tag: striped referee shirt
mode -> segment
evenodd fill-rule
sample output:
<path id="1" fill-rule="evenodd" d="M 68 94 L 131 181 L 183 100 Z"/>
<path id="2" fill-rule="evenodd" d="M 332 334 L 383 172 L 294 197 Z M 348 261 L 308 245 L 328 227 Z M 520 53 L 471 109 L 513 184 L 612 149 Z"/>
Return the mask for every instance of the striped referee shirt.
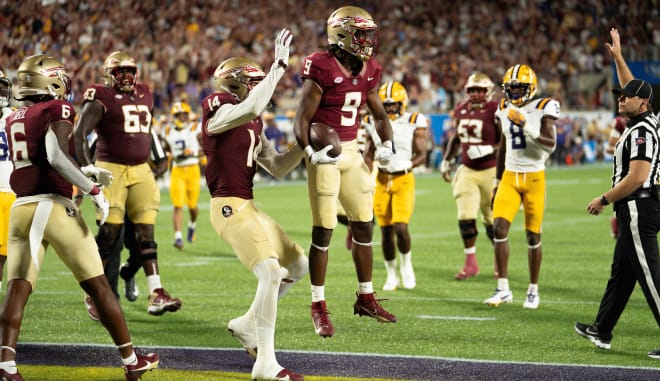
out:
<path id="1" fill-rule="evenodd" d="M 659 149 L 658 120 L 652 112 L 645 112 L 629 120 L 625 129 L 615 147 L 614 158 L 614 169 L 612 179 L 612 185 L 613 187 L 621 181 L 628 173 L 630 169 L 630 162 L 634 160 L 644 160 L 651 163 L 651 170 L 648 177 L 644 181 L 639 189 L 649 189 L 654 185 L 658 184 L 660 174 Z"/>

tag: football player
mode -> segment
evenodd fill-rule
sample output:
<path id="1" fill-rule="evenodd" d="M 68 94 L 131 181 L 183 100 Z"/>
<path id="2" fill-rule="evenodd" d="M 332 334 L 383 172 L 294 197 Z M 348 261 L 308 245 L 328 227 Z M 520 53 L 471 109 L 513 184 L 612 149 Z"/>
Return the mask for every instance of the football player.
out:
<path id="1" fill-rule="evenodd" d="M 378 166 L 374 199 L 374 212 L 381 231 L 382 246 L 387 278 L 382 290 L 391 291 L 396 290 L 401 283 L 405 289 L 413 289 L 417 284 L 411 260 L 411 239 L 408 227 L 414 208 L 415 198 L 415 178 L 412 169 L 426 163 L 426 140 L 428 124 L 426 117 L 418 112 L 407 112 L 408 98 L 407 91 L 401 83 L 394 81 L 388 81 L 380 87 L 378 93 L 392 126 L 393 142 L 396 150 L 387 166 Z M 368 138 L 366 151 L 370 159 L 374 152 L 373 140 Z M 400 264 L 401 282 L 397 275 L 396 253 L 397 247 L 400 253 Z"/>
<path id="2" fill-rule="evenodd" d="M 151 129 L 153 97 L 147 85 L 137 82 L 138 67 L 134 59 L 125 52 L 117 51 L 109 55 L 103 65 L 105 84 L 91 85 L 84 91 L 82 111 L 74 134 L 77 157 L 83 167 L 92 166 L 92 158 L 86 137 L 94 130 L 98 136 L 95 155 L 95 166 L 112 172 L 115 181 L 105 189 L 110 205 L 110 212 L 105 224 L 99 226 L 97 241 L 102 260 L 106 266 L 117 263 L 115 247 L 126 215 L 133 222 L 142 263 L 150 293 L 147 310 L 149 314 L 158 316 L 168 312 L 177 312 L 181 307 L 181 300 L 170 296 L 162 286 L 158 267 L 157 246 L 154 237 L 154 226 L 160 202 L 160 193 L 154 176 L 148 162 L 155 133 Z M 86 298 L 88 313 L 93 311 L 93 304 Z"/>
<path id="3" fill-rule="evenodd" d="M 6 119 L 14 111 L 10 106 L 12 87 L 11 81 L 7 78 L 2 70 L 0 70 L 0 290 L 2 287 L 2 283 L 4 267 L 7 257 L 7 245 L 10 209 L 16 197 L 10 186 L 10 176 L 13 170 L 13 165 L 12 160 L 9 154 L 8 139 L 5 130 Z"/>
<path id="4" fill-rule="evenodd" d="M 324 289 L 328 259 L 328 250 L 333 231 L 337 225 L 337 198 L 342 203 L 348 219 L 353 239 L 352 255 L 358 279 L 357 299 L 353 307 L 354 314 L 371 317 L 381 322 L 396 322 L 396 317 L 385 310 L 375 298 L 372 281 L 373 259 L 373 198 L 374 182 L 357 146 L 356 136 L 360 125 L 360 110 L 365 103 L 369 108 L 382 143 L 376 150 L 374 158 L 386 167 L 393 156 L 392 131 L 390 123 L 378 94 L 378 90 L 382 69 L 372 56 L 377 46 L 378 28 L 371 15 L 363 9 L 355 6 L 344 6 L 332 12 L 327 22 L 328 50 L 307 55 L 302 66 L 303 90 L 294 125 L 294 132 L 298 143 L 305 151 L 308 187 L 313 223 L 311 244 L 309 256 L 312 291 L 312 303 L 311 314 L 316 334 L 327 338 L 334 334 L 334 328 L 329 317 Z M 310 146 L 309 131 L 312 122 L 324 123 L 336 129 L 342 144 L 342 154 L 337 157 L 330 157 L 327 153 L 331 146 L 316 151 Z"/>
<path id="5" fill-rule="evenodd" d="M 100 321 L 110 334 L 121 355 L 127 380 L 138 380 L 143 373 L 158 366 L 158 354 L 138 355 L 134 350 L 123 313 L 103 272 L 103 266 L 99 256 L 89 254 L 97 252 L 97 246 L 79 210 L 71 199 L 74 185 L 90 196 L 99 213 L 101 226 L 105 222 L 110 207 L 99 185 L 106 186 L 113 180 L 110 171 L 90 165 L 81 172 L 69 154 L 69 137 L 72 132 L 75 114 L 73 105 L 64 100 L 70 91 L 70 79 L 62 64 L 55 58 L 43 54 L 27 57 L 17 70 L 18 79 L 16 93 L 17 100 L 24 101 L 28 105 L 15 111 L 8 120 L 6 128 L 11 156 L 16 168 L 11 176 L 11 185 L 17 196 L 12 211 L 9 232 L 9 249 L 12 254 L 8 259 L 8 288 L 0 316 L 1 345 L 0 350 L 0 380 L 23 380 L 16 367 L 16 345 L 26 303 L 36 284 L 46 249 L 51 245 L 85 291 L 96 305 Z M 99 186 L 87 177 L 92 176 Z"/>
<path id="6" fill-rule="evenodd" d="M 518 64 L 509 68 L 505 73 L 502 84 L 505 98 L 500 101 L 496 115 L 496 124 L 503 135 L 498 153 L 493 193 L 494 241 L 495 255 L 499 274 L 496 291 L 483 302 L 493 307 L 503 303 L 511 303 L 513 299 L 508 280 L 508 268 L 509 250 L 508 235 L 510 226 L 522 203 L 524 213 L 524 223 L 528 248 L 529 284 L 523 308 L 537 309 L 539 305 L 538 281 L 542 257 L 541 232 L 546 199 L 545 162 L 556 147 L 556 132 L 554 123 L 560 114 L 560 103 L 552 98 L 535 98 L 537 87 L 537 78 L 533 70 L 527 65 Z"/>
<path id="7" fill-rule="evenodd" d="M 457 132 L 449 138 L 440 167 L 441 175 L 446 182 L 452 181 L 451 174 L 452 164 L 461 148 L 461 164 L 458 168 L 452 184 L 453 196 L 456 200 L 459 231 L 463 241 L 465 260 L 463 268 L 453 277 L 457 280 L 465 280 L 478 274 L 480 269 L 476 258 L 477 216 L 481 210 L 481 221 L 484 225 L 488 239 L 493 240 L 493 217 L 491 205 L 492 184 L 495 177 L 496 156 L 501 134 L 495 123 L 494 115 L 498 105 L 492 98 L 494 84 L 486 74 L 477 72 L 470 75 L 464 87 L 468 98 L 457 105 L 453 111 L 453 124 Z M 495 276 L 497 277 L 497 270 L 495 265 Z"/>
<path id="8" fill-rule="evenodd" d="M 173 125 L 169 125 L 165 128 L 164 135 L 172 160 L 172 166 L 170 174 L 170 196 L 173 206 L 174 246 L 181 251 L 183 247 L 183 239 L 181 228 L 183 217 L 183 205 L 187 204 L 190 218 L 187 230 L 187 242 L 192 243 L 194 239 L 198 210 L 197 205 L 201 188 L 200 181 L 201 175 L 199 161 L 202 134 L 197 122 L 190 119 L 191 107 L 185 102 L 175 102 L 171 108 L 171 114 L 174 119 Z"/>
<path id="9" fill-rule="evenodd" d="M 265 135 L 261 114 L 268 104 L 288 64 L 289 48 L 292 36 L 286 28 L 278 33 L 275 42 L 274 61 L 268 74 L 264 73 L 258 64 L 249 58 L 235 57 L 223 61 L 214 72 L 214 92 L 202 101 L 203 150 L 208 160 L 205 172 L 206 180 L 211 196 L 211 224 L 218 235 L 231 246 L 240 262 L 254 274 L 258 281 L 255 297 L 248 311 L 228 323 L 228 329 L 255 361 L 250 375 L 256 380 L 304 380 L 303 376 L 281 366 L 275 356 L 274 343 L 278 299 L 285 295 L 289 289 L 307 273 L 308 262 L 302 247 L 290 239 L 281 226 L 254 205 L 253 180 L 259 165 L 278 178 L 282 178 L 300 163 L 303 154 L 299 146 L 294 146 L 286 152 L 278 153 Z"/>

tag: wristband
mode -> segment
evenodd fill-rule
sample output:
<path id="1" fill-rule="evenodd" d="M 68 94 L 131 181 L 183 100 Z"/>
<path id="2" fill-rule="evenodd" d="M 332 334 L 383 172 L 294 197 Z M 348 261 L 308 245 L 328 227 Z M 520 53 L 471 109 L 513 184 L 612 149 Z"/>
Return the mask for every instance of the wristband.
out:
<path id="1" fill-rule="evenodd" d="M 500 183 L 501 179 L 494 178 L 493 183 L 493 187 L 498 187 Z"/>
<path id="2" fill-rule="evenodd" d="M 309 145 L 307 145 L 304 149 L 304 151 L 308 157 L 308 158 L 311 157 L 314 152 L 314 149 Z"/>
<path id="3" fill-rule="evenodd" d="M 602 195 L 601 196 L 600 201 L 601 205 L 606 206 L 610 204 L 610 203 L 607 199 L 604 194 Z"/>

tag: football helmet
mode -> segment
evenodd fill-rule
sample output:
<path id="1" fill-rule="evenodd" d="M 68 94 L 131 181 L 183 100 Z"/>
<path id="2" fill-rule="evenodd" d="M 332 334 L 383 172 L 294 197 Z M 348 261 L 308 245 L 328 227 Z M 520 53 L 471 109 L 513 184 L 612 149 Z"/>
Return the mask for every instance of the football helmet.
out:
<path id="1" fill-rule="evenodd" d="M 12 84 L 10 80 L 6 76 L 2 70 L 0 70 L 0 107 L 8 107 L 10 102 L 12 89 Z"/>
<path id="2" fill-rule="evenodd" d="M 115 51 L 107 57 L 103 65 L 104 78 L 106 86 L 113 87 L 122 92 L 129 93 L 133 92 L 138 79 L 138 67 L 135 60 L 127 53 L 119 51 Z"/>
<path id="3" fill-rule="evenodd" d="M 44 54 L 28 56 L 20 65 L 17 71 L 17 86 L 15 90 L 16 100 L 22 100 L 32 96 L 46 95 L 58 99 L 65 99 L 71 90 L 71 80 L 65 69 L 64 65 L 58 60 L 50 56 Z"/>
<path id="4" fill-rule="evenodd" d="M 232 57 L 222 62 L 216 69 L 213 75 L 213 79 L 214 89 L 219 92 L 224 92 L 232 94 L 239 102 L 244 100 L 255 85 L 259 83 L 266 75 L 260 66 L 254 61 L 248 58 L 242 57 Z"/>
<path id="5" fill-rule="evenodd" d="M 174 118 L 174 123 L 177 129 L 183 128 L 189 120 L 189 115 L 192 111 L 190 106 L 185 102 L 175 102 L 171 108 L 171 114 Z"/>
<path id="6" fill-rule="evenodd" d="M 334 11 L 328 19 L 327 24 L 327 29 L 328 43 L 331 45 L 336 45 L 341 49 L 357 57 L 362 61 L 366 61 L 373 55 L 377 45 L 378 35 L 378 28 L 371 15 L 362 8 L 354 6 L 344 6 Z"/>
<path id="7" fill-rule="evenodd" d="M 393 120 L 404 114 L 408 104 L 408 97 L 406 88 L 400 83 L 396 81 L 388 81 L 381 86 L 378 93 L 388 115 L 389 119 Z"/>
<path id="8" fill-rule="evenodd" d="M 464 87 L 469 97 L 469 102 L 473 104 L 481 104 L 491 100 L 494 84 L 491 80 L 485 73 L 475 72 L 469 76 L 467 81 Z M 476 88 L 479 89 L 485 89 L 487 92 L 474 92 L 469 90 Z"/>
<path id="9" fill-rule="evenodd" d="M 533 98 L 537 89 L 537 78 L 535 73 L 528 65 L 522 64 L 517 64 L 507 69 L 507 70 L 504 76 L 502 85 L 506 99 L 515 106 L 519 106 L 523 105 Z"/>

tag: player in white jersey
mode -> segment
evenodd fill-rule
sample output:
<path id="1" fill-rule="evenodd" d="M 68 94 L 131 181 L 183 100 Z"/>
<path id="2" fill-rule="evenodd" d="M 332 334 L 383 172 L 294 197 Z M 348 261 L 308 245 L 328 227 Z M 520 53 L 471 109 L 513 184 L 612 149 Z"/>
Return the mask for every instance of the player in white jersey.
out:
<path id="1" fill-rule="evenodd" d="M 496 124 L 501 128 L 502 136 L 497 160 L 493 207 L 495 255 L 499 271 L 498 285 L 492 296 L 483 302 L 489 305 L 497 306 L 502 303 L 511 303 L 513 298 L 508 283 L 508 267 L 509 251 L 508 234 L 510 226 L 522 203 L 524 211 L 524 222 L 528 247 L 528 255 L 530 282 L 523 308 L 535 309 L 539 307 L 538 281 L 542 256 L 541 237 L 541 229 L 546 200 L 545 163 L 556 146 L 556 137 L 555 120 L 559 118 L 560 106 L 559 102 L 550 98 L 534 98 L 537 88 L 537 78 L 530 66 L 518 64 L 509 68 L 504 75 L 503 84 L 505 98 L 501 101 L 496 114 Z"/>
<path id="2" fill-rule="evenodd" d="M 6 118 L 14 111 L 9 105 L 11 98 L 11 82 L 0 69 L 0 289 L 3 275 L 3 271 L 7 256 L 7 247 L 10 209 L 16 197 L 11 188 L 9 182 L 10 176 L 13 170 L 13 164 L 9 152 L 8 140 L 5 129 Z"/>
<path id="3" fill-rule="evenodd" d="M 181 251 L 183 247 L 183 239 L 181 230 L 184 204 L 187 204 L 190 218 L 187 231 L 187 243 L 193 243 L 198 212 L 197 205 L 200 193 L 200 181 L 201 177 L 200 166 L 200 151 L 201 132 L 197 122 L 191 122 L 189 118 L 192 109 L 186 102 L 176 102 L 172 105 L 171 113 L 174 119 L 173 125 L 168 125 L 165 131 L 165 137 L 172 160 L 169 191 L 173 206 L 174 246 Z"/>
<path id="4" fill-rule="evenodd" d="M 387 166 L 379 166 L 376 176 L 376 186 L 374 196 L 374 213 L 381 230 L 382 247 L 387 275 L 383 290 L 393 291 L 402 283 L 404 288 L 411 289 L 415 287 L 416 281 L 411 260 L 411 240 L 408 225 L 414 209 L 415 193 L 415 179 L 412 169 L 426 163 L 426 140 L 428 124 L 424 114 L 406 112 L 408 101 L 407 91 L 400 82 L 388 81 L 380 87 L 379 94 L 392 126 L 395 153 Z M 375 148 L 379 143 L 377 134 L 368 134 L 373 138 L 367 140 L 367 162 L 372 162 Z M 397 275 L 396 249 L 400 252 L 400 263 L 401 283 Z M 367 131 L 371 131 L 369 126 L 365 126 Z"/>

